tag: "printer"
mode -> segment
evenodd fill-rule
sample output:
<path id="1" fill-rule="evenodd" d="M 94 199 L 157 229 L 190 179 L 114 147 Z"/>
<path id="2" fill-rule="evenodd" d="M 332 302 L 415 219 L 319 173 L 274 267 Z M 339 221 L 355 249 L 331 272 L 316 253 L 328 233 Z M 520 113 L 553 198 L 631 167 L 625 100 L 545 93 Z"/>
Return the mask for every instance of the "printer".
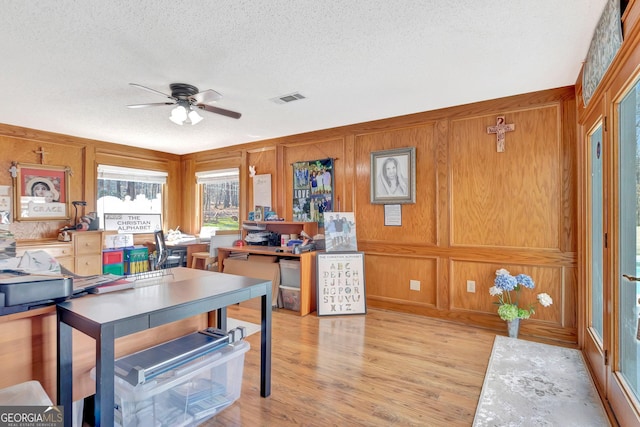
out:
<path id="1" fill-rule="evenodd" d="M 73 279 L 68 277 L 31 274 L 19 271 L 5 270 L 0 270 L 0 315 L 10 314 L 27 310 L 63 301 L 73 294 Z"/>
<path id="2" fill-rule="evenodd" d="M 10 314 L 60 302 L 65 300 L 73 294 L 73 279 L 67 275 L 62 274 L 59 263 L 52 257 L 44 251 L 26 251 L 22 257 L 0 259 L 0 315 Z"/>

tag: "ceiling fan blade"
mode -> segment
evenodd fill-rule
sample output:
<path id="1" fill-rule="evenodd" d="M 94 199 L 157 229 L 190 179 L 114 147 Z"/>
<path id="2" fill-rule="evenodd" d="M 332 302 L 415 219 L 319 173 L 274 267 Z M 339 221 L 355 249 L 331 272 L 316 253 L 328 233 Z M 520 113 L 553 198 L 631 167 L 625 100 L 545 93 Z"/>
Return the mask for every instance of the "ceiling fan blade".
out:
<path id="1" fill-rule="evenodd" d="M 189 99 L 195 101 L 195 104 L 208 104 L 216 101 L 222 98 L 222 96 L 219 92 L 209 89 L 198 93 L 193 96 Z"/>
<path id="2" fill-rule="evenodd" d="M 219 114 L 236 119 L 238 119 L 241 117 L 241 113 L 236 112 L 229 110 L 224 109 L 217 107 L 201 104 L 197 104 L 196 107 L 203 109 L 207 111 Z"/>
<path id="3" fill-rule="evenodd" d="M 154 89 L 152 89 L 142 85 L 134 83 L 130 83 L 130 85 L 139 88 L 168 98 L 173 100 L 177 100 L 173 96 L 163 93 Z"/>
<path id="4" fill-rule="evenodd" d="M 165 102 L 161 103 L 153 103 L 137 104 L 127 105 L 128 108 L 142 108 L 160 106 L 173 105 L 177 104 L 174 102 Z"/>

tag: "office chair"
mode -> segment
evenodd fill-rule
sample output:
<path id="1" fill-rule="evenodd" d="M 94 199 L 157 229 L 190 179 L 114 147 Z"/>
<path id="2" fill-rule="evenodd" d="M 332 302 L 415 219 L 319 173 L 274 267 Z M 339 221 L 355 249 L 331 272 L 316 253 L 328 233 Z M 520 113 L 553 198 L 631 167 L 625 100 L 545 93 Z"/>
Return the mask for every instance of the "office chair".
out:
<path id="1" fill-rule="evenodd" d="M 154 232 L 154 236 L 157 258 L 155 266 L 155 269 L 160 269 L 176 267 L 180 267 L 184 265 L 186 255 L 186 251 L 182 250 L 176 250 L 170 255 L 164 238 L 164 234 L 162 230 L 158 230 Z"/>

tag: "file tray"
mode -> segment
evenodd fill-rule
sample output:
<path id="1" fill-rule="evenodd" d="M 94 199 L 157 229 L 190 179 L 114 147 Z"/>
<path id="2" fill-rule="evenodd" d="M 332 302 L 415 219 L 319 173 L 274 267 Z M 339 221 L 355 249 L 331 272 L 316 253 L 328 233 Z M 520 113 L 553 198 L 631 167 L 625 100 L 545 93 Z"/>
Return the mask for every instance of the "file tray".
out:
<path id="1" fill-rule="evenodd" d="M 114 368 L 116 375 L 134 386 L 142 384 L 171 369 L 225 346 L 230 342 L 228 334 L 218 330 L 209 329 L 187 335 L 149 348 L 115 360 Z"/>

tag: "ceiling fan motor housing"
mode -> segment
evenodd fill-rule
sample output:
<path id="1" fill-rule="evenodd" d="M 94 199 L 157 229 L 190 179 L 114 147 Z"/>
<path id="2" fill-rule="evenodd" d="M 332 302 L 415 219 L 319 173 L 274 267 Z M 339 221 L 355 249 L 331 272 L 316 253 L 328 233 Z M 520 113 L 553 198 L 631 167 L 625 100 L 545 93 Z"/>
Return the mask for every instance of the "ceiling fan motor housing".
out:
<path id="1" fill-rule="evenodd" d="M 192 85 L 181 83 L 170 83 L 170 87 L 173 97 L 178 99 L 185 100 L 195 95 L 199 92 L 198 88 Z"/>

